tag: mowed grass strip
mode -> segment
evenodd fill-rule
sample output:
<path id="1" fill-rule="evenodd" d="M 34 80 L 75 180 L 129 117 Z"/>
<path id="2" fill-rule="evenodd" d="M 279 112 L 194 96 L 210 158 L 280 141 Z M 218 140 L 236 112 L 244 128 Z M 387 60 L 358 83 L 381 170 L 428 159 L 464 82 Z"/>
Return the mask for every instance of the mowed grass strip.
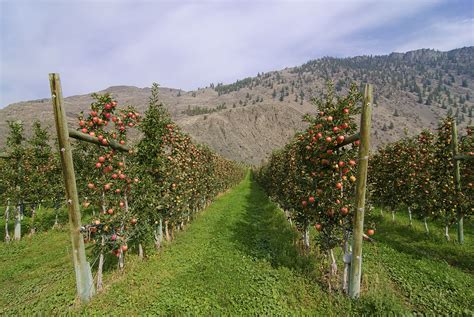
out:
<path id="1" fill-rule="evenodd" d="M 309 261 L 299 257 L 292 243 L 294 232 L 273 204 L 269 202 L 264 193 L 247 177 L 243 182 L 231 191 L 221 196 L 184 231 L 177 235 L 176 240 L 159 255 L 150 257 L 146 263 L 128 274 L 127 278 L 115 284 L 105 293 L 97 297 L 84 311 L 91 313 L 115 313 L 180 315 L 185 314 L 264 314 L 281 315 L 293 313 L 314 313 L 325 314 L 333 310 L 334 301 L 313 282 L 298 271 Z"/>

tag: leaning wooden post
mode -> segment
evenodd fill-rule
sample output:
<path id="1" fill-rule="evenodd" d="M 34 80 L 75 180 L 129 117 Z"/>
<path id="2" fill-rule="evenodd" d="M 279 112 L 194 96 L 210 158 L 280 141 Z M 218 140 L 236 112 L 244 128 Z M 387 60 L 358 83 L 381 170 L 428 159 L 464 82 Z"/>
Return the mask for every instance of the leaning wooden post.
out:
<path id="1" fill-rule="evenodd" d="M 457 127 L 456 120 L 453 120 L 452 131 L 452 148 L 453 158 L 454 170 L 455 186 L 455 190 L 458 196 L 460 196 L 461 192 L 460 166 L 460 161 L 455 158 L 458 154 L 458 131 Z M 463 226 L 463 214 L 458 202 L 457 210 L 458 232 L 458 242 L 462 245 L 464 241 Z"/>
<path id="2" fill-rule="evenodd" d="M 91 271 L 91 269 L 86 257 L 84 243 L 82 235 L 80 231 L 81 227 L 81 216 L 75 177 L 71 147 L 69 140 L 67 121 L 63 105 L 62 89 L 61 88 L 59 74 L 53 73 L 49 76 L 56 128 L 60 152 L 61 162 L 66 192 L 66 196 L 69 214 L 70 232 L 72 242 L 73 260 L 76 278 L 77 293 L 82 303 L 87 303 L 95 293 Z"/>
<path id="3" fill-rule="evenodd" d="M 358 298 L 360 294 L 360 289 L 362 265 L 362 248 L 364 224 L 365 202 L 367 174 L 370 138 L 371 114 L 371 109 L 373 100 L 372 89 L 372 85 L 366 83 L 364 97 L 364 103 L 362 107 L 362 111 L 360 129 L 360 142 L 358 158 L 358 164 L 356 190 L 356 197 L 355 204 L 356 208 L 353 226 L 353 232 L 352 251 L 350 275 L 349 294 L 350 298 Z"/>

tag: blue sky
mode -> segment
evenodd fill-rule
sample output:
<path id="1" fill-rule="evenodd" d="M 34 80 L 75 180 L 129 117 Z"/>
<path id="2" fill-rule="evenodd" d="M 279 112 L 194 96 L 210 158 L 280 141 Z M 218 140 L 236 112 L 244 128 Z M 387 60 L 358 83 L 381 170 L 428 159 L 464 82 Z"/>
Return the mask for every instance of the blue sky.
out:
<path id="1" fill-rule="evenodd" d="M 117 85 L 150 86 L 153 81 L 163 86 L 189 90 L 219 82 L 227 83 L 263 72 L 294 66 L 322 56 L 346 56 L 387 54 L 394 51 L 401 52 L 422 48 L 445 50 L 474 45 L 474 0 L 432 0 L 428 1 L 406 0 L 262 1 L 175 1 L 105 0 L 89 1 L 59 0 L 0 0 L 0 108 L 14 102 L 49 97 L 48 73 L 57 71 L 61 74 L 64 96 L 83 94 Z"/>

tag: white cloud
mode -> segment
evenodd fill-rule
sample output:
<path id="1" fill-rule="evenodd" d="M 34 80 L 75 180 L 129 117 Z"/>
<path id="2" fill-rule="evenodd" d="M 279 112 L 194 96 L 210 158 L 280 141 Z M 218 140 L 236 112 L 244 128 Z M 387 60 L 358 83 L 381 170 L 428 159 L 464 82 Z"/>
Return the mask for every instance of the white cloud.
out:
<path id="1" fill-rule="evenodd" d="M 415 33 L 407 39 L 400 45 L 395 50 L 403 52 L 413 50 L 420 48 L 430 48 L 444 51 L 454 48 L 474 45 L 474 18 L 468 19 L 457 21 L 438 21 L 429 25 Z"/>
<path id="2" fill-rule="evenodd" d="M 389 39 L 381 43 L 370 38 L 379 29 L 417 15 L 436 5 L 440 1 L 377 1 L 373 0 L 347 1 L 219 1 L 158 2 L 154 1 L 55 1 L 5 1 L 1 4 L 1 65 L 0 107 L 15 101 L 46 97 L 50 94 L 47 78 L 49 72 L 61 72 L 65 95 L 82 94 L 116 85 L 149 86 L 155 80 L 163 86 L 190 89 L 205 86 L 212 82 L 228 82 L 264 71 L 268 71 L 302 63 L 310 59 L 325 55 L 344 56 L 381 53 L 394 49 L 429 47 L 449 49 L 471 43 L 464 24 L 458 28 L 446 26 L 445 22 L 432 26 L 428 40 L 422 41 L 421 33 L 409 33 L 406 44 L 403 37 L 391 44 Z M 458 31 L 457 40 L 448 38 Z M 367 33 L 367 39 L 360 36 Z"/>

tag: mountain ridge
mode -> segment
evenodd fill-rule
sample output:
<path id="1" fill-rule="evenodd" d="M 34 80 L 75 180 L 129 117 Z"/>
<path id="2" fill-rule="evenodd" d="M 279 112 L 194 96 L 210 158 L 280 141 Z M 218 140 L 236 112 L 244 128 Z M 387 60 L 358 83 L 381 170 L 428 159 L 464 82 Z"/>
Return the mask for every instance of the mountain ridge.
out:
<path id="1" fill-rule="evenodd" d="M 375 93 L 372 137 L 374 146 L 395 140 L 405 135 L 406 130 L 410 136 L 424 128 L 436 128 L 437 121 L 448 113 L 455 115 L 461 128 L 472 123 L 474 79 L 474 47 L 465 47 L 446 52 L 424 49 L 401 53 L 373 56 L 360 56 L 340 58 L 326 57 L 309 61 L 299 66 L 263 73 L 228 84 L 219 83 L 188 91 L 176 88 L 160 87 L 160 99 L 170 112 L 174 120 L 197 141 L 208 145 L 219 153 L 229 158 L 257 165 L 275 149 L 282 146 L 300 129 L 305 128 L 301 117 L 306 113 L 315 113 L 317 109 L 311 104 L 311 99 L 321 97 L 328 79 L 333 81 L 337 93 L 344 93 L 352 81 L 360 85 L 366 82 L 373 83 Z M 52 108 L 47 97 L 37 100 L 14 103 L 0 110 L 0 135 L 0 147 L 4 147 L 7 130 L 6 120 L 23 119 L 27 135 L 33 120 L 37 119 L 51 128 L 53 123 Z M 116 85 L 97 92 L 109 92 L 122 104 L 134 104 L 141 113 L 145 111 L 151 88 L 120 85 Z M 77 127 L 75 116 L 88 108 L 93 99 L 88 94 L 71 96 L 64 99 L 66 110 L 71 127 Z"/>

